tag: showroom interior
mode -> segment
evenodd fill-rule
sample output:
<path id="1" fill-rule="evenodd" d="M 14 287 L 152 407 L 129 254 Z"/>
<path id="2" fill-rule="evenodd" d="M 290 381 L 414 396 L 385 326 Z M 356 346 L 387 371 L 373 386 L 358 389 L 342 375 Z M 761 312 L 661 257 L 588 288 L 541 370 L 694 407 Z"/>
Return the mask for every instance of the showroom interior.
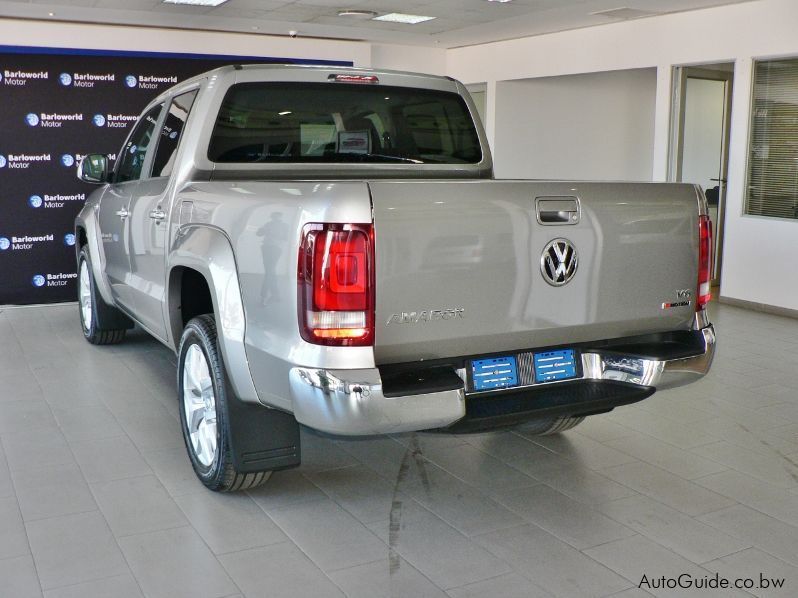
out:
<path id="1" fill-rule="evenodd" d="M 798 15 L 795 0 L 405 0 L 0 0 L 0 351 L 0 597 L 228 598 L 241 597 L 453 598 L 488 597 L 797 596 L 798 588 L 798 241 Z M 275 409 L 295 426 L 302 459 L 234 492 L 214 492 L 199 475 L 185 427 L 182 331 L 160 343 L 138 323 L 119 338 L 87 342 L 86 311 L 109 299 L 93 286 L 102 266 L 85 260 L 92 300 L 81 299 L 80 247 L 110 247 L 111 233 L 86 241 L 74 221 L 92 191 L 83 158 L 95 152 L 115 158 L 142 111 L 171 86 L 219 66 L 253 63 L 322 67 L 352 87 L 371 90 L 398 71 L 434 75 L 441 90 L 461 81 L 491 154 L 494 179 L 571 182 L 576 215 L 588 222 L 604 213 L 578 194 L 583 181 L 638 182 L 652 221 L 634 198 L 614 201 L 630 231 L 618 229 L 621 239 L 597 239 L 625 259 L 603 264 L 590 279 L 597 303 L 601 278 L 622 267 L 618 285 L 648 297 L 636 284 L 675 276 L 675 271 L 648 272 L 651 249 L 632 254 L 641 236 L 675 248 L 681 204 L 654 183 L 691 183 L 704 190 L 690 219 L 712 222 L 711 303 L 697 312 L 702 285 L 678 292 L 690 314 L 713 344 L 701 376 L 632 404 L 593 411 L 572 430 L 542 435 L 533 420 L 484 428 L 341 435 L 295 423 L 289 401 Z M 277 240 L 229 261 L 282 260 L 296 281 L 298 241 L 267 219 L 240 232 Z M 493 255 L 470 236 L 472 211 L 456 207 L 474 194 L 451 198 L 443 239 L 452 234 L 480 261 Z M 469 321 L 453 304 L 417 305 L 432 321 L 395 315 L 406 330 Z M 256 282 L 257 307 L 246 306 L 246 314 L 267 313 L 274 296 L 302 305 L 295 284 L 279 289 Z M 234 334 L 244 323 L 220 316 L 215 321 L 229 370 Z M 534 295 L 523 299 L 553 327 L 575 321 L 552 306 L 536 304 Z M 377 186 L 373 187 L 373 243 L 388 229 Z M 245 201 L 264 177 L 248 173 L 229 183 Z M 247 280 L 222 290 L 232 307 L 247 302 Z M 581 347 L 596 337 L 512 347 Z M 325 347 L 312 356 L 371 351 L 371 347 Z M 535 277 L 547 274 L 537 249 L 528 258 Z M 455 249 L 431 239 L 441 266 Z M 473 375 L 457 373 L 462 404 Z M 594 262 L 583 253 L 572 286 Z M 458 355 L 488 358 L 502 350 L 462 351 Z M 703 242 L 691 227 L 690 257 Z M 481 284 L 472 294 L 494 296 Z"/>

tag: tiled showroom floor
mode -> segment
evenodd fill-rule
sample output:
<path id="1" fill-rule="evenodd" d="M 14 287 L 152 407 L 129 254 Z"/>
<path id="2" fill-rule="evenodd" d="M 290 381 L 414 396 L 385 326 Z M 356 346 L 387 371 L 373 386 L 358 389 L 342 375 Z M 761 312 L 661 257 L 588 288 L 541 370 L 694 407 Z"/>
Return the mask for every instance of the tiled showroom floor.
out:
<path id="1" fill-rule="evenodd" d="M 192 476 L 178 427 L 173 355 L 141 332 L 134 333 L 124 345 L 95 348 L 82 341 L 75 305 L 54 307 L 4 309 L 0 314 L 0 591 L 2 597 L 212 597 L 426 597 L 647 596 L 637 586 L 641 579 L 717 573 L 732 578 L 786 577 L 781 593 L 750 591 L 761 596 L 798 596 L 798 321 L 712 305 L 721 341 L 712 374 L 697 385 L 656 395 L 640 404 L 590 419 L 569 433 L 549 438 L 524 437 L 523 429 L 470 436 L 419 433 L 388 438 L 330 439 L 303 429 L 303 464 L 299 469 L 275 474 L 267 486 L 247 494 L 217 495 L 205 490 Z M 728 590 L 649 590 L 656 595 L 746 595 Z"/>

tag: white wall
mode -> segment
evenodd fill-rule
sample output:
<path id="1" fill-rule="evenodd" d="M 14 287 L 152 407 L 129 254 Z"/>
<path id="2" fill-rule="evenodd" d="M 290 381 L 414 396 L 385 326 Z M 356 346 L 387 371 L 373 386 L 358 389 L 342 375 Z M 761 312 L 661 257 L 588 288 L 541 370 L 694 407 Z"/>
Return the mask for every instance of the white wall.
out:
<path id="1" fill-rule="evenodd" d="M 499 83 L 496 90 L 495 148 L 494 157 L 496 175 L 501 178 L 541 178 L 609 180 L 651 180 L 654 148 L 654 122 L 657 78 L 656 69 L 636 69 L 636 70 L 553 77 Z"/>
<path id="2" fill-rule="evenodd" d="M 798 19 L 798 3 L 794 0 L 761 0 L 748 3 L 637 20 L 597 27 L 449 50 L 447 56 L 448 74 L 467 82 L 487 82 L 488 96 L 487 128 L 496 149 L 495 131 L 498 82 L 560 75 L 656 67 L 658 82 L 656 103 L 653 172 L 655 180 L 665 180 L 669 151 L 672 66 L 721 62 L 735 62 L 735 76 L 721 295 L 796 310 L 798 306 L 798 268 L 786 267 L 791 257 L 773 257 L 798 255 L 798 222 L 752 217 L 743 214 L 750 105 L 752 62 L 754 58 L 798 56 L 798 37 L 794 34 Z"/>
<path id="3" fill-rule="evenodd" d="M 419 72 L 437 75 L 447 75 L 446 51 L 442 49 L 425 47 L 382 44 L 372 44 L 371 51 L 371 67 L 405 71 Z"/>

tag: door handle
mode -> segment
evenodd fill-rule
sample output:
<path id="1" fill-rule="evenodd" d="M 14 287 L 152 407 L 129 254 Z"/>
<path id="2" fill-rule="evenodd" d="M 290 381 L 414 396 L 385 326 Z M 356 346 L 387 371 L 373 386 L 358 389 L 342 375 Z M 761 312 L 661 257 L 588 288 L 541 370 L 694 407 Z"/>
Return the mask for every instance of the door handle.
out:
<path id="1" fill-rule="evenodd" d="M 122 208 L 122 209 L 115 212 L 115 214 L 121 218 L 122 220 L 126 219 L 129 215 L 130 214 L 128 210 L 126 208 Z"/>
<path id="2" fill-rule="evenodd" d="M 574 197 L 562 196 L 564 197 L 540 197 L 536 198 L 536 213 L 538 223 L 545 225 L 574 225 L 579 223 L 580 217 L 580 208 L 578 199 Z"/>
<path id="3" fill-rule="evenodd" d="M 166 213 L 162 209 L 158 208 L 149 212 L 149 217 L 154 220 L 158 222 L 163 221 L 166 217 Z"/>

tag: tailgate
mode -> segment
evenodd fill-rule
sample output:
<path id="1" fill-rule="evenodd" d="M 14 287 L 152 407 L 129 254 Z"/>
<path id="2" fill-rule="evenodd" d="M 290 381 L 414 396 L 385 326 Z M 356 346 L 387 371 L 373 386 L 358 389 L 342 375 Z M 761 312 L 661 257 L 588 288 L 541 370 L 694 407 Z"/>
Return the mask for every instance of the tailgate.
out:
<path id="1" fill-rule="evenodd" d="M 376 248 L 376 321 L 375 356 L 378 364 L 485 354 L 622 337 L 689 328 L 693 320 L 698 254 L 698 199 L 694 186 L 678 184 L 481 181 L 370 182 L 374 213 Z M 574 274 L 565 284 L 551 285 L 541 265 L 544 251 L 556 240 L 563 240 L 550 253 L 557 283 Z M 679 290 L 689 290 L 691 305 L 663 309 L 663 304 L 684 302 Z M 575 270 L 570 270 L 569 245 L 578 261 Z M 557 275 L 557 261 L 567 262 Z"/>

